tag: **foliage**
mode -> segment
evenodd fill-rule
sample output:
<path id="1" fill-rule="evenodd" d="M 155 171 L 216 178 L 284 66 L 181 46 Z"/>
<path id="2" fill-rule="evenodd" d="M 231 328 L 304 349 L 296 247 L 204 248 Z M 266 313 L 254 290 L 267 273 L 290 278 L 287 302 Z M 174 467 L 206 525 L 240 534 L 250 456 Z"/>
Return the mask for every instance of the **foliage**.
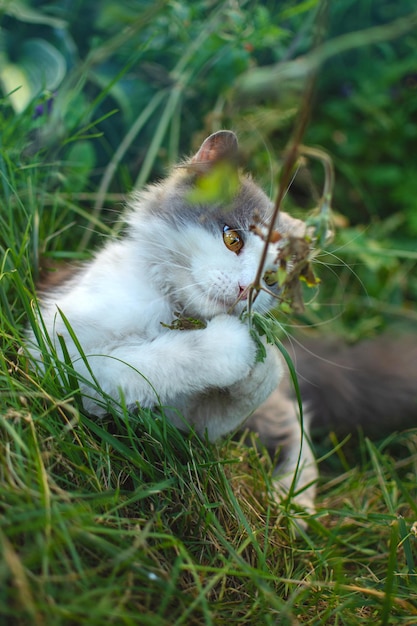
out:
<path id="1" fill-rule="evenodd" d="M 416 474 L 417 440 L 414 432 L 375 445 L 364 441 L 352 461 L 339 441 L 320 449 L 322 475 L 317 515 L 307 519 L 308 533 L 297 531 L 290 509 L 272 499 L 271 462 L 266 455 L 231 439 L 217 447 L 183 435 L 145 412 L 128 418 L 124 407 L 107 422 L 93 423 L 80 412 L 69 369 L 65 389 L 50 369 L 43 375 L 29 371 L 21 350 L 24 327 L 33 316 L 33 281 L 63 260 L 78 261 L 90 256 L 92 244 L 114 233 L 123 192 L 161 174 L 181 153 L 189 152 L 201 132 L 231 125 L 239 131 L 250 167 L 274 196 L 282 161 L 280 153 L 291 133 L 305 80 L 296 75 L 299 58 L 309 57 L 318 2 L 135 2 L 1 1 L 0 70 L 4 97 L 0 104 L 0 331 L 1 341 L 0 386 L 0 617 L 12 624 L 170 624 L 369 624 L 411 624 L 416 622 L 415 566 Z M 341 330 L 352 340 L 375 332 L 393 320 L 416 319 L 412 306 L 417 297 L 415 234 L 415 177 L 412 168 L 415 105 L 415 29 L 368 47 L 364 37 L 347 54 L 331 55 L 318 73 L 318 83 L 305 143 L 320 144 L 332 154 L 336 172 L 335 205 L 339 227 L 333 246 L 315 261 L 321 276 L 321 293 L 298 320 L 303 324 Z M 328 38 L 333 47 L 340 36 L 380 24 L 387 25 L 415 10 L 413 0 L 400 3 L 344 0 L 330 5 Z M 285 206 L 302 213 L 321 195 L 322 178 L 312 162 L 302 161 Z M 277 96 L 259 92 L 256 98 L 239 96 L 235 86 L 255 69 L 271 70 L 278 63 L 288 63 L 285 83 Z M 403 453 L 397 462 L 391 452 L 396 445 Z"/>
<path id="2" fill-rule="evenodd" d="M 15 3 L 6 3 L 2 32 L 3 68 L 1 76 L 5 93 L 12 92 L 9 99 L 16 113 L 22 111 L 33 98 L 54 98 L 53 115 L 46 119 L 37 140 L 43 148 L 57 149 L 59 140 L 70 138 L 74 132 L 80 133 L 93 120 L 112 115 L 99 125 L 106 138 L 95 146 L 95 163 L 98 168 L 114 157 L 117 165 L 123 160 L 130 176 L 139 169 L 137 184 L 144 184 L 152 169 L 154 177 L 169 162 L 176 160 L 179 152 L 189 148 L 191 134 L 201 127 L 202 119 L 208 114 L 230 86 L 234 78 L 250 66 L 256 48 L 261 56 L 270 46 L 270 42 L 286 36 L 285 31 L 272 24 L 268 8 L 249 5 L 254 22 L 248 24 L 245 12 L 234 3 L 201 1 L 190 3 L 166 2 L 151 3 L 142 0 L 139 4 L 124 0 L 116 5 L 105 0 L 99 3 L 91 2 L 64 5 L 60 2 L 45 2 L 34 8 L 18 11 Z M 63 66 L 70 75 L 62 81 Z M 125 192 L 126 179 L 122 179 L 121 186 Z M 37 65 L 37 72 L 33 73 L 31 65 Z M 133 143 L 140 133 L 140 141 Z"/>

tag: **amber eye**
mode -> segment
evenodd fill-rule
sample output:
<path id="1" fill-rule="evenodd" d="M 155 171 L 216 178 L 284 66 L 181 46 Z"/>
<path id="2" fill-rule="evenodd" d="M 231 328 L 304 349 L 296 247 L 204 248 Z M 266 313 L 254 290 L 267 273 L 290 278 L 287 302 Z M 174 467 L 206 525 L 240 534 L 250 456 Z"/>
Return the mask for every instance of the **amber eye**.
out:
<path id="1" fill-rule="evenodd" d="M 223 240 L 227 248 L 237 254 L 240 252 L 243 247 L 244 243 L 243 239 L 237 231 L 232 229 L 226 225 L 225 225 L 223 229 Z"/>

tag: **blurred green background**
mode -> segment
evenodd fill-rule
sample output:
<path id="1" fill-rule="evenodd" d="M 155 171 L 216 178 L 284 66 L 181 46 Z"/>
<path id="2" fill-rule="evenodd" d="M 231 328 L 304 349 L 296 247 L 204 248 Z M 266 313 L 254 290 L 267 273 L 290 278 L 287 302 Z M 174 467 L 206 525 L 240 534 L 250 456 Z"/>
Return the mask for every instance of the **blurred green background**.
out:
<path id="1" fill-rule="evenodd" d="M 315 94 L 310 106 L 310 121 L 303 143 L 324 148 L 332 157 L 336 173 L 333 206 L 338 227 L 335 241 L 316 261 L 322 284 L 299 323 L 310 325 L 325 324 L 327 332 L 342 332 L 349 340 L 372 334 L 392 323 L 416 322 L 417 278 L 417 185 L 415 148 L 417 140 L 417 17 L 414 0 L 340 0 L 323 4 L 315 0 L 281 2 L 190 0 L 185 1 L 105 0 L 28 1 L 0 1 L 0 79 L 2 91 L 0 114 L 0 163 L 3 185 L 3 206 L 19 198 L 25 205 L 24 216 L 16 215 L 16 224 L 3 229 L 2 251 L 11 246 L 10 227 L 19 248 L 22 244 L 37 279 L 41 266 L 61 259 L 84 258 L 102 236 L 110 233 L 121 210 L 124 196 L 132 189 L 164 175 L 170 165 L 196 148 L 205 135 L 221 127 L 237 130 L 242 144 L 242 161 L 274 198 L 284 149 L 293 130 L 309 71 L 317 69 Z M 286 200 L 286 208 L 302 216 L 315 206 L 321 194 L 323 175 L 319 164 L 306 162 L 299 170 Z"/>

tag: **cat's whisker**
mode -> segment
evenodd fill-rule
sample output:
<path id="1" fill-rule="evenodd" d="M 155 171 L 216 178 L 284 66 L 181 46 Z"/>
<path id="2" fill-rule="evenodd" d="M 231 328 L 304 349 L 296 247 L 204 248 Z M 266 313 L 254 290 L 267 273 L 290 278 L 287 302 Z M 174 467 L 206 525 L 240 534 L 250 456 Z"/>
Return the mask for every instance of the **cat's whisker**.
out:
<path id="1" fill-rule="evenodd" d="M 146 260 L 152 262 L 157 263 L 158 265 L 162 264 L 169 268 L 174 266 L 183 269 L 187 269 L 188 265 L 179 263 L 181 262 L 174 262 L 171 255 L 165 253 L 163 256 L 158 256 L 156 253 L 152 254 L 146 253 Z"/>
<path id="2" fill-rule="evenodd" d="M 352 275 L 358 282 L 363 290 L 363 291 L 368 298 L 369 294 L 367 289 L 361 278 L 359 276 L 354 270 L 353 267 L 344 262 L 343 260 L 333 253 L 327 253 L 333 257 L 340 262 L 340 266 L 345 267 Z M 316 259 L 315 258 L 315 263 L 322 265 L 332 271 L 337 277 L 337 273 L 331 268 L 331 266 Z"/>
<path id="3" fill-rule="evenodd" d="M 324 327 L 330 325 L 341 318 L 344 314 L 344 310 L 342 307 L 339 312 L 334 314 L 329 318 L 318 322 L 316 321 L 313 326 L 310 324 L 301 324 L 297 323 L 296 326 L 293 322 L 285 323 L 280 320 L 280 325 L 284 331 L 284 329 L 288 328 L 294 331 L 294 329 L 304 329 L 309 330 L 313 327 L 314 329 Z M 320 303 L 320 306 L 323 307 L 334 308 L 334 304 L 332 303 L 327 304 Z"/>
<path id="4" fill-rule="evenodd" d="M 175 268 L 182 270 L 187 270 L 189 269 L 187 265 L 181 265 L 183 264 L 173 262 L 172 260 L 166 257 L 162 258 L 155 255 L 147 255 L 147 259 L 150 263 L 148 264 L 157 266 L 159 268 L 165 268 L 169 276 L 169 271 Z"/>
<path id="5" fill-rule="evenodd" d="M 353 236 L 348 240 L 344 243 L 339 245 L 334 251 L 333 249 L 333 253 L 335 253 L 350 247 L 354 242 L 363 237 L 364 233 L 365 231 L 366 233 L 367 228 L 365 228 L 365 229 Z"/>
<path id="6" fill-rule="evenodd" d="M 317 352 L 311 349 L 304 343 L 303 343 L 294 336 L 288 334 L 287 337 L 292 346 L 294 344 L 298 346 L 302 351 L 320 361 L 327 364 L 340 369 L 345 370 L 352 370 L 352 366 L 346 366 L 337 361 L 330 358 L 324 357 Z M 294 365 L 295 364 L 297 370 L 297 357 L 293 348 Z M 305 377 L 298 374 L 299 378 L 307 382 L 311 382 Z"/>
<path id="7" fill-rule="evenodd" d="M 190 282 L 189 284 L 179 287 L 175 287 L 175 292 L 176 294 L 184 291 L 190 291 L 190 290 L 195 288 L 196 287 L 201 287 L 205 284 L 202 282 L 196 282 L 192 283 Z M 198 299 L 201 295 L 198 293 L 194 293 L 194 298 Z"/>
<path id="8" fill-rule="evenodd" d="M 161 250 L 164 254 L 163 256 L 165 257 L 167 253 L 171 253 L 176 256 L 182 256 L 188 260 L 190 258 L 190 254 L 182 251 L 176 248 L 172 248 L 168 242 L 166 244 L 152 241 L 152 248 Z M 149 240 L 144 239 L 142 240 L 138 239 L 138 243 L 145 247 L 148 253 Z"/>

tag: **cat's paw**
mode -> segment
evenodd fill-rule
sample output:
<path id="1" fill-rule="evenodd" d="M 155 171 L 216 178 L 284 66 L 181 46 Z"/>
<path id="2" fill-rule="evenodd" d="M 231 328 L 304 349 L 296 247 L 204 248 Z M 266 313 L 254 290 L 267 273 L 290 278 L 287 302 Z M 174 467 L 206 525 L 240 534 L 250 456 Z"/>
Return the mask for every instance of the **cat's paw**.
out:
<path id="1" fill-rule="evenodd" d="M 284 505 L 300 530 L 306 530 L 306 519 L 315 513 L 316 484 L 318 476 L 317 466 L 309 446 L 303 445 L 301 457 L 299 459 L 296 448 L 292 449 L 296 455 L 293 459 L 293 463 L 290 463 L 291 467 L 278 467 L 273 481 L 276 500 Z"/>
<path id="2" fill-rule="evenodd" d="M 285 479 L 277 478 L 274 482 L 275 497 L 280 502 L 285 501 L 297 511 L 300 511 L 311 515 L 315 513 L 315 505 L 316 487 L 315 483 L 304 487 L 300 490 L 295 489 L 289 501 L 289 494 L 293 489 L 291 482 Z"/>
<path id="3" fill-rule="evenodd" d="M 219 378 L 215 385 L 221 387 L 227 387 L 247 377 L 250 373 L 255 363 L 256 355 L 256 346 L 251 336 L 247 325 L 241 322 L 238 318 L 225 314 L 214 317 L 208 324 L 204 332 L 205 336 L 206 352 L 212 356 L 215 369 Z"/>
<path id="4" fill-rule="evenodd" d="M 248 384 L 255 388 L 262 386 L 264 397 L 261 402 L 267 399 L 272 392 L 276 389 L 282 378 L 283 374 L 283 367 L 280 353 L 276 346 L 264 342 L 266 354 L 264 359 L 256 363 L 248 379 Z"/>

